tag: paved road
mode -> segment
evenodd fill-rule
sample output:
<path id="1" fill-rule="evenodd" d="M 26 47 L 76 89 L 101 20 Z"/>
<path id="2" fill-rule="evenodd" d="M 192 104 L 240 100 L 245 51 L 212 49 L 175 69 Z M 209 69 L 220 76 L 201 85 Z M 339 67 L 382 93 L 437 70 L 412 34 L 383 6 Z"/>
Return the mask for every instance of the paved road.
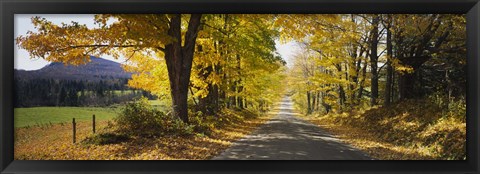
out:
<path id="1" fill-rule="evenodd" d="M 219 155 L 213 158 L 213 160 L 372 160 L 366 154 L 348 145 L 341 142 L 321 128 L 311 123 L 299 118 L 295 117 L 296 113 L 294 113 L 292 102 L 290 98 L 285 97 L 278 108 L 279 112 L 277 116 L 268 121 L 251 134 L 236 142 L 228 149 Z"/>

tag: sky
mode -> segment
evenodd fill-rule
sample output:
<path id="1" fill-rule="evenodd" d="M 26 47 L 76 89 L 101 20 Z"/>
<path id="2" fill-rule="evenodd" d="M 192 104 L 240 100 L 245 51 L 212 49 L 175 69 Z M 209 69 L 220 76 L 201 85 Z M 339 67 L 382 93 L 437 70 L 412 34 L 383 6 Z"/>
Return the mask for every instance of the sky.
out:
<path id="1" fill-rule="evenodd" d="M 36 16 L 43 17 L 52 22 L 59 25 L 63 22 L 64 23 L 71 23 L 71 21 L 75 21 L 80 24 L 84 24 L 91 28 L 95 28 L 94 19 L 93 21 L 94 15 L 92 14 L 28 14 L 15 14 L 14 23 L 15 30 L 14 33 L 16 38 L 22 35 L 25 36 L 28 31 L 37 31 L 31 22 L 31 17 Z M 19 48 L 15 43 L 14 62 L 14 69 L 32 70 L 36 70 L 41 68 L 51 63 L 41 58 L 32 58 L 26 50 Z M 275 41 L 277 50 L 281 57 L 287 62 L 287 66 L 291 67 L 293 63 L 293 53 L 296 49 L 296 42 L 288 42 L 283 44 L 278 41 Z M 103 55 L 100 57 L 120 63 L 125 62 L 125 59 L 121 57 L 119 59 L 115 59 L 112 57 L 107 55 Z"/>

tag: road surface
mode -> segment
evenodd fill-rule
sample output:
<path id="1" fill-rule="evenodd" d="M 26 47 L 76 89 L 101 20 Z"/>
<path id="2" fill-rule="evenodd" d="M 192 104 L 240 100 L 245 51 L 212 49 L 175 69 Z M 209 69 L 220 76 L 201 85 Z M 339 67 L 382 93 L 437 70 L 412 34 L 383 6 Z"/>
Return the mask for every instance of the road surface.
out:
<path id="1" fill-rule="evenodd" d="M 292 101 L 289 97 L 285 97 L 279 105 L 279 113 L 275 117 L 268 121 L 251 134 L 236 142 L 228 149 L 219 155 L 213 158 L 213 160 L 372 160 L 365 153 L 342 142 L 316 125 L 302 119 L 296 117 L 297 113 L 294 112 Z"/>

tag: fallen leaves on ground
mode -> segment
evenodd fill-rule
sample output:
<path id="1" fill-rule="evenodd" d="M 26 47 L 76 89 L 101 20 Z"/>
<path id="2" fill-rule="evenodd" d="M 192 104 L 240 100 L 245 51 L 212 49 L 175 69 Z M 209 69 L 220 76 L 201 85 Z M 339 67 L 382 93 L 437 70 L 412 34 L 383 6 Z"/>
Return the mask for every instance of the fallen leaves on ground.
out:
<path id="1" fill-rule="evenodd" d="M 442 109 L 430 104 L 424 100 L 410 100 L 387 107 L 375 107 L 365 111 L 354 111 L 346 113 L 332 113 L 320 116 L 304 116 L 304 118 L 326 129 L 336 135 L 343 141 L 352 145 L 368 153 L 371 157 L 384 160 L 461 160 L 466 159 L 466 123 L 455 115 L 456 112 L 447 113 L 442 111 Z"/>
<path id="2" fill-rule="evenodd" d="M 256 117 L 242 115 L 244 119 L 216 129 L 208 136 L 199 134 L 187 136 L 175 136 L 169 135 L 153 138 L 131 138 L 126 141 L 114 144 L 98 145 L 81 143 L 81 141 L 93 135 L 91 124 L 90 122 L 77 122 L 77 143 L 73 144 L 72 139 L 72 124 L 55 124 L 41 127 L 19 128 L 15 129 L 15 140 L 14 159 L 17 160 L 180 160 L 184 159 L 199 160 L 209 159 L 220 153 L 229 147 L 233 141 L 241 138 L 250 133 L 257 127 L 274 115 L 273 112 Z M 108 121 L 97 122 L 97 130 L 108 127 Z M 246 114 L 239 112 L 233 112 L 236 114 Z"/>

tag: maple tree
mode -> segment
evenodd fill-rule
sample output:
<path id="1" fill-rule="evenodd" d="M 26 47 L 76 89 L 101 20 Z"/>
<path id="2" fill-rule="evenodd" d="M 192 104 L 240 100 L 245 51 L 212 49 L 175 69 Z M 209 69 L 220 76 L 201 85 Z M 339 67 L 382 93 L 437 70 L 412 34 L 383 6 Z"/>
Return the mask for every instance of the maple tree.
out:
<path id="1" fill-rule="evenodd" d="M 90 28 L 75 22 L 57 25 L 43 18 L 33 17 L 32 22 L 38 31 L 16 38 L 16 44 L 29 52 L 31 57 L 41 57 L 49 61 L 76 65 L 88 63 L 91 56 L 111 55 L 115 58 L 126 58 L 123 69 L 134 74 L 128 81 L 128 87 L 145 90 L 169 103 L 173 117 L 155 108 L 145 99 L 139 103 L 129 103 L 118 118 L 116 131 L 128 135 L 150 138 L 168 133 L 172 135 L 195 135 L 194 142 L 183 138 L 168 139 L 172 148 L 179 144 L 212 143 L 220 140 L 207 140 L 210 134 L 220 136 L 218 132 L 226 131 L 221 137 L 234 135 L 237 139 L 243 131 L 228 131 L 223 126 L 237 126 L 267 110 L 284 95 L 286 90 L 291 94 L 297 108 L 307 115 L 321 115 L 322 125 L 330 123 L 346 131 L 361 129 L 370 134 L 361 135 L 372 139 L 372 144 L 378 140 L 384 140 L 395 149 L 397 146 L 417 148 L 417 144 L 432 150 L 433 158 L 445 158 L 437 149 L 444 149 L 452 159 L 465 159 L 464 147 L 466 104 L 466 46 L 465 15 L 451 14 L 140 14 L 99 14 L 93 19 L 98 27 Z M 293 65 L 289 67 L 276 50 L 277 41 L 283 43 L 294 41 L 300 49 L 293 56 Z M 190 158 L 203 159 L 216 153 L 217 149 L 197 154 L 194 148 L 173 148 L 187 153 Z M 65 103 L 67 98 L 75 98 L 78 91 L 68 91 L 62 87 L 58 93 L 58 102 Z M 142 154 L 138 156 L 122 155 L 119 159 L 156 158 Z M 38 158 L 22 151 L 20 159 Z M 82 151 L 80 157 L 90 158 L 86 151 Z M 64 152 L 60 158 L 70 158 Z M 185 158 L 179 152 L 175 158 Z M 158 148 L 146 151 L 157 153 Z M 102 94 L 104 85 L 98 85 Z M 127 148 L 136 144 L 127 142 Z M 95 142 L 97 137 L 92 137 L 89 141 Z M 103 147 L 92 150 L 103 151 Z M 30 100 L 24 96 L 21 101 Z M 29 149 L 30 143 L 22 149 Z M 448 137 L 433 141 L 438 137 Z M 238 129 L 246 129 L 240 125 Z M 92 158 L 104 159 L 98 156 Z"/>
<path id="2" fill-rule="evenodd" d="M 95 21 L 98 27 L 92 28 L 77 23 L 57 25 L 43 18 L 37 17 L 32 18 L 32 22 L 38 30 L 17 38 L 17 44 L 28 51 L 32 57 L 41 57 L 49 61 L 76 65 L 85 63 L 89 61 L 89 55 L 111 55 L 116 58 L 122 56 L 127 59 L 123 69 L 134 73 L 132 79 L 128 81 L 129 86 L 146 90 L 158 96 L 171 100 L 172 113 L 185 122 L 189 123 L 188 110 L 189 100 L 205 114 L 212 115 L 222 107 L 237 107 L 241 109 L 249 105 L 256 107 L 274 102 L 271 97 L 261 96 L 256 94 L 276 88 L 276 84 L 269 87 L 269 80 L 281 80 L 270 75 L 280 76 L 280 69 L 285 63 L 275 52 L 275 39 L 278 33 L 273 26 L 272 16 L 240 14 L 236 15 L 227 14 L 221 15 L 179 14 L 117 15 L 103 14 L 95 16 Z M 277 97 L 281 94 L 271 94 Z"/>
<path id="3" fill-rule="evenodd" d="M 237 108 L 242 109 L 249 106 L 258 107 L 260 100 L 266 99 L 270 103 L 274 101 L 271 97 L 256 95 L 274 88 L 279 83 L 258 83 L 263 79 L 272 74 L 279 75 L 280 69 L 284 63 L 279 56 L 275 54 L 275 45 L 274 41 L 276 32 L 273 28 L 268 26 L 272 19 L 265 15 L 225 14 L 220 15 L 206 15 L 202 23 L 202 30 L 198 33 L 197 48 L 193 62 L 192 75 L 190 79 L 191 83 L 189 89 L 191 94 L 189 100 L 194 109 L 198 110 L 207 115 L 213 115 L 223 107 Z M 152 62 L 148 63 L 130 64 L 125 67 L 133 72 L 145 72 L 138 76 L 134 76 L 130 84 L 143 89 L 147 89 L 158 95 L 166 96 L 163 92 L 170 89 L 162 87 L 167 82 L 165 76 L 162 76 L 166 70 L 161 62 Z M 273 96 L 281 95 L 281 92 L 275 91 Z M 140 57 L 135 61 L 144 59 L 146 58 Z M 153 74 L 148 72 L 156 72 Z"/>
<path id="4" fill-rule="evenodd" d="M 91 29 L 75 23 L 58 26 L 38 17 L 31 20 L 40 31 L 17 38 L 17 43 L 35 57 L 43 57 L 47 60 L 76 64 L 85 63 L 91 54 L 109 54 L 115 57 L 124 56 L 128 59 L 125 69 L 135 73 L 129 83 L 132 87 L 144 89 L 172 101 L 173 114 L 188 123 L 188 102 L 196 110 L 208 115 L 213 115 L 223 107 L 243 109 L 250 106 L 259 108 L 270 105 L 281 89 L 276 84 L 280 83 L 286 70 L 285 63 L 276 53 L 275 40 L 283 42 L 296 41 L 302 45 L 303 52 L 297 54 L 297 61 L 290 72 L 294 72 L 290 80 L 303 85 L 296 88 L 298 94 L 306 97 L 305 108 L 308 114 L 322 109 L 340 111 L 353 107 L 360 106 L 367 102 L 372 106 L 382 103 L 387 106 L 392 102 L 415 97 L 419 94 L 426 94 L 426 87 L 415 87 L 424 81 L 438 80 L 437 75 L 430 67 L 445 64 L 444 69 L 450 81 L 463 70 L 457 67 L 464 67 L 464 27 L 465 17 L 461 15 L 426 14 L 422 15 L 350 14 L 335 15 L 293 14 L 260 15 L 256 14 L 214 14 L 200 15 L 196 14 L 154 15 L 103 15 L 94 17 L 100 27 Z M 459 82 L 444 87 L 451 95 L 463 93 Z"/>
<path id="5" fill-rule="evenodd" d="M 290 74 L 295 74 L 292 78 L 295 84 L 303 84 L 296 87 L 297 103 L 303 103 L 301 107 L 309 113 L 323 109 L 327 111 L 333 107 L 340 112 L 344 110 L 364 105 L 369 99 L 369 106 L 375 106 L 382 100 L 384 105 L 388 105 L 392 102 L 419 97 L 441 90 L 448 91 L 450 98 L 461 97 L 465 95 L 461 86 L 465 86 L 465 79 L 457 75 L 464 73 L 465 61 L 465 17 L 461 15 L 444 15 L 436 14 L 414 15 L 369 14 L 319 15 L 294 15 L 280 15 L 276 23 L 282 27 L 281 35 L 287 40 L 298 40 L 302 46 L 301 51 L 295 57 L 295 65 Z M 442 80 L 447 80 L 450 84 L 440 84 Z M 454 75 L 460 79 L 453 80 L 450 76 Z M 437 71 L 442 71 L 447 74 L 442 75 Z M 436 87 L 430 84 L 436 84 L 443 87 Z M 297 100 L 307 100 L 302 102 Z"/>
<path id="6" fill-rule="evenodd" d="M 43 18 L 36 17 L 32 18 L 32 22 L 38 30 L 36 33 L 30 32 L 25 36 L 17 37 L 17 43 L 23 48 L 29 51 L 31 57 L 42 57 L 49 61 L 56 62 L 64 62 L 68 64 L 80 64 L 88 62 L 91 55 L 97 55 L 106 54 L 111 55 L 117 58 L 122 55 L 128 58 L 135 56 L 146 57 L 145 61 L 153 61 L 152 52 L 163 55 L 167 68 L 173 106 L 173 114 L 188 123 L 187 96 L 193 57 L 197 35 L 200 25 L 201 14 L 184 15 L 178 14 L 166 15 L 168 14 L 132 15 L 124 15 L 96 15 L 95 20 L 101 27 L 90 29 L 85 25 L 81 25 L 75 22 L 71 24 L 63 24 L 59 26 Z M 184 20 L 188 19 L 185 29 L 182 30 L 182 17 Z M 112 24 L 108 25 L 107 21 L 113 18 L 118 20 Z"/>

